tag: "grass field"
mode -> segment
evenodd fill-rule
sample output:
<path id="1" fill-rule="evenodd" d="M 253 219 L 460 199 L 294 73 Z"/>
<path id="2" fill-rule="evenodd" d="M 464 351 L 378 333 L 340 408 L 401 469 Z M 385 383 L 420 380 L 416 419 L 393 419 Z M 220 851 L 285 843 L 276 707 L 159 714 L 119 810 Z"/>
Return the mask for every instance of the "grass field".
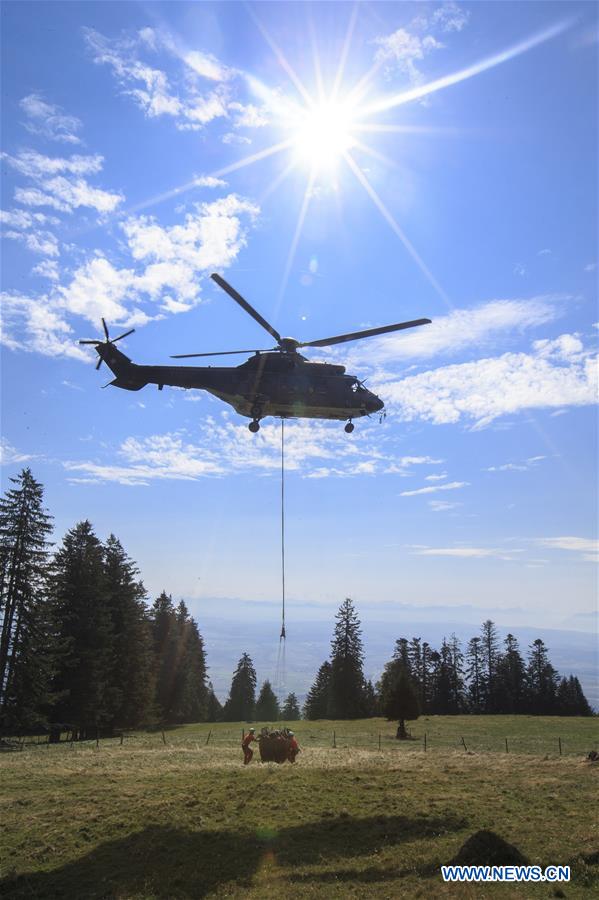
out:
<path id="1" fill-rule="evenodd" d="M 588 750 L 597 749 L 597 720 L 524 717 L 429 717 L 412 723 L 413 741 L 396 743 L 393 725 L 384 721 L 295 723 L 302 751 L 295 765 L 241 765 L 240 737 L 242 725 L 190 726 L 154 733 L 78 745 L 25 744 L 25 749 L 0 755 L 1 804 L 0 815 L 0 895 L 13 898 L 117 898 L 275 897 L 287 892 L 300 897 L 587 897 L 599 895 L 599 844 L 597 811 L 599 766 L 586 761 Z M 441 881 L 440 864 L 450 862 L 468 835 L 482 828 L 491 829 L 516 846 L 534 864 L 570 864 L 573 881 L 557 886 L 547 884 L 447 885 Z"/>

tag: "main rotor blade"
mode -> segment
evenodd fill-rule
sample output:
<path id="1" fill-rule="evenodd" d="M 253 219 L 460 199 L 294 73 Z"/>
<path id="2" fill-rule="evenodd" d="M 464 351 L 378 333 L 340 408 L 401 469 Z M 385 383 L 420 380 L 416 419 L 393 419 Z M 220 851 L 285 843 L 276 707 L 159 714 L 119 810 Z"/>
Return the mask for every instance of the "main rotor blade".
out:
<path id="1" fill-rule="evenodd" d="M 103 360 L 102 357 L 99 357 L 98 361 L 95 367 L 96 371 L 97 370 L 99 369 L 101 365 Z"/>
<path id="2" fill-rule="evenodd" d="M 79 340 L 78 342 L 79 344 L 90 345 L 96 345 L 96 346 L 102 343 L 101 341 L 97 340 Z"/>
<path id="3" fill-rule="evenodd" d="M 281 335 L 226 281 L 216 273 L 212 273 L 211 278 L 224 290 L 256 321 L 280 343 L 281 339 Z"/>
<path id="4" fill-rule="evenodd" d="M 108 341 L 110 340 L 109 335 L 108 329 L 104 318 L 101 318 L 102 323 L 107 342 Z"/>
<path id="5" fill-rule="evenodd" d="M 133 333 L 134 333 L 135 329 L 130 329 L 130 330 L 113 339 L 112 339 L 111 343 L 115 344 L 114 343 L 124 338 Z"/>
<path id="6" fill-rule="evenodd" d="M 424 318 L 422 319 L 414 320 L 362 331 L 345 334 L 309 342 L 298 343 L 298 347 L 322 347 L 365 338 L 431 323 L 430 319 Z"/>
<path id="7" fill-rule="evenodd" d="M 270 352 L 268 351 L 252 349 L 253 350 L 221 351 L 201 353 L 184 354 L 176 355 L 171 355 L 170 358 L 180 359 L 181 358 L 204 357 L 223 355 L 230 355 L 254 353 Z M 271 348 L 271 350 L 277 350 L 280 348 Z"/>

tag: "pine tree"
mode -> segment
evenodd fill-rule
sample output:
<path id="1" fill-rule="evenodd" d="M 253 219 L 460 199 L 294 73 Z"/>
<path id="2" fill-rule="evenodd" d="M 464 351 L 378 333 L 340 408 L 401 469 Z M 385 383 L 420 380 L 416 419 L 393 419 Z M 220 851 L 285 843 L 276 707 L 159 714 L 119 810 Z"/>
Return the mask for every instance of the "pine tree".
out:
<path id="1" fill-rule="evenodd" d="M 53 721 L 57 723 L 72 724 L 80 739 L 88 739 L 96 734 L 96 729 L 110 726 L 118 700 L 112 675 L 115 658 L 115 645 L 112 619 L 109 605 L 106 601 L 107 594 L 103 547 L 93 531 L 88 520 L 77 525 L 67 533 L 54 559 L 50 581 L 55 628 L 62 647 L 55 679 L 55 690 L 62 695 L 53 712 Z"/>
<path id="2" fill-rule="evenodd" d="M 255 702 L 256 674 L 252 661 L 248 654 L 244 653 L 240 659 L 232 679 L 229 697 L 225 705 L 223 715 L 224 721 L 253 721 L 254 717 Z"/>
<path id="3" fill-rule="evenodd" d="M 292 692 L 287 697 L 284 703 L 281 713 L 281 719 L 286 722 L 299 720 L 301 718 L 301 714 L 299 704 L 296 695 Z"/>
<path id="4" fill-rule="evenodd" d="M 412 677 L 412 668 L 409 641 L 405 638 L 399 638 L 396 642 L 393 658 L 399 660 L 407 673 Z"/>
<path id="5" fill-rule="evenodd" d="M 319 669 L 314 683 L 308 693 L 304 706 L 304 717 L 310 720 L 325 719 L 328 713 L 331 676 L 331 662 L 325 661 Z"/>
<path id="6" fill-rule="evenodd" d="M 204 644 L 196 622 L 189 614 L 184 601 L 179 602 L 176 613 L 176 624 L 174 629 L 176 646 L 175 672 L 174 676 L 172 702 L 169 721 L 180 723 L 189 723 L 203 721 L 207 714 L 208 694 L 206 684 L 207 671 Z"/>
<path id="7" fill-rule="evenodd" d="M 431 713 L 441 715 L 456 713 L 458 709 L 453 705 L 452 684 L 452 659 L 450 647 L 444 637 L 440 652 L 435 651 L 430 655 L 433 668 L 432 686 L 430 708 Z"/>
<path id="8" fill-rule="evenodd" d="M 450 640 L 451 664 L 451 704 L 453 709 L 458 713 L 462 712 L 465 707 L 463 663 L 464 659 L 459 639 L 453 633 Z"/>
<path id="9" fill-rule="evenodd" d="M 157 719 L 163 724 L 172 721 L 177 699 L 179 664 L 179 629 L 175 609 L 170 595 L 163 591 L 154 602 L 150 612 L 151 629 L 154 651 L 154 667 L 156 687 L 155 702 Z"/>
<path id="10" fill-rule="evenodd" d="M 265 680 L 260 691 L 255 710 L 255 716 L 256 720 L 271 722 L 277 721 L 280 716 L 280 711 L 278 702 L 269 680 Z"/>
<path id="11" fill-rule="evenodd" d="M 380 715 L 380 703 L 378 695 L 374 686 L 373 685 L 371 679 L 365 682 L 363 690 L 364 717 L 375 717 Z"/>
<path id="12" fill-rule="evenodd" d="M 52 630 L 46 595 L 46 582 L 48 559 L 48 537 L 51 531 L 51 518 L 43 508 L 43 486 L 33 478 L 30 468 L 25 468 L 17 478 L 10 479 L 14 485 L 0 501 L 0 727 L 7 729 L 32 729 L 46 721 L 52 699 L 50 686 L 53 666 L 53 652 Z"/>
<path id="13" fill-rule="evenodd" d="M 363 663 L 364 654 L 362 645 L 360 623 L 351 600 L 347 597 L 340 607 L 336 617 L 336 623 L 331 646 L 331 676 L 328 718 L 345 719 L 358 718 L 363 715 L 364 707 L 363 688 L 364 684 Z"/>
<path id="14" fill-rule="evenodd" d="M 482 704 L 485 696 L 484 689 L 484 682 L 481 647 L 481 639 L 478 637 L 473 637 L 469 642 L 466 655 L 468 667 L 467 670 L 469 707 L 471 712 L 478 713 L 482 712 Z"/>
<path id="15" fill-rule="evenodd" d="M 403 740 L 408 737 L 405 726 L 405 721 L 417 719 L 420 713 L 420 705 L 417 691 L 409 675 L 400 659 L 393 658 L 385 667 L 378 686 L 382 711 L 388 720 L 399 720 L 396 737 Z"/>
<path id="16" fill-rule="evenodd" d="M 537 639 L 530 645 L 527 672 L 529 711 L 537 715 L 548 715 L 555 714 L 557 706 L 556 696 L 557 688 L 557 673 L 549 661 L 547 648 L 541 639 Z"/>
<path id="17" fill-rule="evenodd" d="M 525 666 L 519 650 L 517 639 L 511 633 L 506 636 L 504 643 L 505 650 L 498 660 L 496 670 L 496 711 L 502 713 L 515 714 L 524 712 L 526 707 L 526 675 Z"/>
<path id="18" fill-rule="evenodd" d="M 216 696 L 211 682 L 209 682 L 207 689 L 206 721 L 211 723 L 216 722 L 221 720 L 223 712 L 223 708 L 220 702 Z"/>
<path id="19" fill-rule="evenodd" d="M 113 663 L 111 671 L 110 695 L 112 699 L 112 726 L 134 728 L 146 723 L 150 719 L 154 690 L 152 647 L 148 616 L 144 600 L 146 594 L 143 584 L 137 580 L 138 570 L 126 554 L 120 542 L 114 535 L 110 535 L 104 547 L 104 566 L 106 601 L 111 617 L 113 637 Z"/>
<path id="20" fill-rule="evenodd" d="M 481 627 L 481 642 L 480 646 L 481 656 L 481 662 L 484 674 L 484 696 L 481 701 L 485 711 L 491 713 L 496 711 L 497 699 L 496 672 L 499 656 L 499 645 L 496 625 L 490 620 L 486 620 Z"/>

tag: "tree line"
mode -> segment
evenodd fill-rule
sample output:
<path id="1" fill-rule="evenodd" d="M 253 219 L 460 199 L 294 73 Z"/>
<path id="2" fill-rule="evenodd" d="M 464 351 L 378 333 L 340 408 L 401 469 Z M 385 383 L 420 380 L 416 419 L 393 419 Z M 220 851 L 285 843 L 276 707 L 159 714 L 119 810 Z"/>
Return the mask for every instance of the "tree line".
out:
<path id="1" fill-rule="evenodd" d="M 263 682 L 256 698 L 257 678 L 251 658 L 244 652 L 235 670 L 226 702 L 222 706 L 209 681 L 204 641 L 183 600 L 176 604 L 165 590 L 150 604 L 138 570 L 114 534 L 102 543 L 87 520 L 69 530 L 55 552 L 51 553 L 52 518 L 43 507 L 43 487 L 26 467 L 0 501 L 0 733 L 34 732 L 40 728 L 69 729 L 75 738 L 84 739 L 120 729 L 206 721 L 294 721 L 303 714 L 297 697 L 293 692 L 280 704 L 269 680 Z M 444 714 L 461 713 L 520 713 L 591 715 L 591 710 L 576 677 L 558 678 L 542 640 L 533 641 L 526 662 L 511 634 L 501 648 L 493 622 L 484 622 L 480 636 L 471 639 L 464 654 L 455 635 L 435 650 L 419 638 L 397 640 L 393 655 L 376 686 L 363 677 L 364 656 L 360 622 L 351 600 L 345 599 L 336 616 L 330 658 L 321 665 L 302 710 L 307 719 L 349 719 L 380 715 L 401 719 L 399 712 Z"/>
<path id="2" fill-rule="evenodd" d="M 420 713 L 439 715 L 464 714 L 519 714 L 582 716 L 593 714 L 577 677 L 561 677 L 550 662 L 547 648 L 540 638 L 532 642 L 525 660 L 514 635 L 508 634 L 501 645 L 495 624 L 490 620 L 483 622 L 480 635 L 470 639 L 464 652 L 456 635 L 444 640 L 437 651 L 419 637 L 397 639 L 392 659 L 386 664 L 380 679 L 375 685 L 365 679 L 363 672 L 364 656 L 360 623 L 351 599 L 346 599 L 337 613 L 330 658 L 322 664 L 305 702 L 304 713 L 307 719 L 347 719 L 383 715 L 390 719 L 416 719 Z"/>

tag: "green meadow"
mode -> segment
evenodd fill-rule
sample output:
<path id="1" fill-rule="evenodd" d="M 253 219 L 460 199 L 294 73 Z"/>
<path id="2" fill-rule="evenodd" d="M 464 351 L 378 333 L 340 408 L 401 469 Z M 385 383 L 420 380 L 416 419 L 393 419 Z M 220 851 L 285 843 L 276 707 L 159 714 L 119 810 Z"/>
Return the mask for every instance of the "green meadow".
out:
<path id="1" fill-rule="evenodd" d="M 598 748 L 597 719 L 521 717 L 430 717 L 411 723 L 412 741 L 395 742 L 393 724 L 382 720 L 293 723 L 302 749 L 296 765 L 260 764 L 257 751 L 250 766 L 244 768 L 239 743 L 244 724 L 197 725 L 76 744 L 49 745 L 29 738 L 19 748 L 0 753 L 0 895 L 12 898 L 119 898 L 276 897 L 286 894 L 301 897 L 588 897 L 599 894 L 599 840 L 597 822 L 599 764 L 587 761 L 588 751 Z M 451 861 L 466 839 L 480 829 L 490 829 L 519 849 L 532 865 L 571 865 L 572 879 L 568 884 L 443 884 L 439 866 Z"/>

